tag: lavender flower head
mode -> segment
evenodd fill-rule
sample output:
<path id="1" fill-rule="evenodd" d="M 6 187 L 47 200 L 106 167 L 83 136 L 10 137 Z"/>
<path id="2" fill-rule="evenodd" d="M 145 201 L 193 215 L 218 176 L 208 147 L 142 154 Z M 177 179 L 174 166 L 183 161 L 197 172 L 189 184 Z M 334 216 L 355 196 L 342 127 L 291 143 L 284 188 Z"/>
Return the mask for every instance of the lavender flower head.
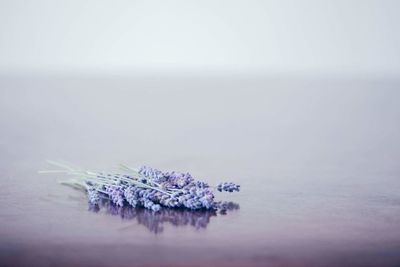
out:
<path id="1" fill-rule="evenodd" d="M 126 200 L 132 207 L 136 207 L 136 206 L 138 203 L 136 192 L 138 190 L 136 190 L 137 188 L 133 186 L 129 186 L 124 189 L 124 196 Z"/>
<path id="2" fill-rule="evenodd" d="M 124 206 L 124 195 L 123 188 L 122 186 L 114 185 L 108 185 L 110 186 L 105 186 L 105 190 L 109 197 L 111 201 L 115 203 L 118 206 Z"/>
<path id="3" fill-rule="evenodd" d="M 142 166 L 139 169 L 138 173 L 141 175 L 141 178 L 148 179 L 152 180 L 153 182 L 160 183 L 164 182 L 165 180 L 164 174 L 159 170 L 151 168 L 152 167 Z"/>
<path id="4" fill-rule="evenodd" d="M 232 192 L 236 191 L 239 192 L 240 190 L 240 185 L 237 185 L 231 182 L 224 182 L 217 185 L 217 190 L 221 192 L 224 191 L 228 192 Z"/>
<path id="5" fill-rule="evenodd" d="M 100 195 L 98 191 L 93 187 L 88 185 L 87 190 L 88 201 L 90 205 L 98 205 L 98 204 L 100 201 Z"/>

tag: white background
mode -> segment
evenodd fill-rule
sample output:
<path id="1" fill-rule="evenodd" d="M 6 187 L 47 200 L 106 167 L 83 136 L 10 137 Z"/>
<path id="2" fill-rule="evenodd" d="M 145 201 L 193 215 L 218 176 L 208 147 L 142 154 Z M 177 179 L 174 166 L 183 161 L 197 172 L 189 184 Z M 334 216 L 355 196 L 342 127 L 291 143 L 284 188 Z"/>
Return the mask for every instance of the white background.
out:
<path id="1" fill-rule="evenodd" d="M 12 1 L 0 0 L 0 72 L 97 72 L 116 73 L 136 71 L 156 72 L 242 72 L 361 75 L 396 76 L 400 73 L 400 1 L 394 1 L 249 1 L 34 1 Z"/>

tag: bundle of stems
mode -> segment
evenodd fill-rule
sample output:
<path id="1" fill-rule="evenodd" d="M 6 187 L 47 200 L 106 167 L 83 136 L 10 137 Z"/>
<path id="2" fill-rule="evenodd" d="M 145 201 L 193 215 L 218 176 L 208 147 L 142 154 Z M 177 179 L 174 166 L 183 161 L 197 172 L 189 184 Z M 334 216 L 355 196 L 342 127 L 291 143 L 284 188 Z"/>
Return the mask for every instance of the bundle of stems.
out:
<path id="1" fill-rule="evenodd" d="M 89 205 L 99 205 L 101 199 L 107 199 L 118 206 L 141 206 L 156 212 L 163 207 L 170 208 L 182 208 L 194 210 L 207 209 L 219 209 L 224 210 L 227 206 L 227 202 L 215 201 L 215 190 L 222 192 L 232 192 L 240 190 L 240 186 L 231 182 L 220 183 L 214 187 L 210 186 L 206 183 L 201 181 L 197 181 L 188 173 L 174 172 L 164 172 L 150 167 L 144 166 L 137 169 L 129 167 L 125 165 L 120 165 L 121 170 L 127 174 L 89 171 L 85 171 L 73 168 L 65 164 L 53 161 L 47 161 L 51 164 L 60 168 L 56 170 L 42 171 L 40 173 L 65 173 L 74 177 L 61 183 L 86 191 L 88 198 Z"/>

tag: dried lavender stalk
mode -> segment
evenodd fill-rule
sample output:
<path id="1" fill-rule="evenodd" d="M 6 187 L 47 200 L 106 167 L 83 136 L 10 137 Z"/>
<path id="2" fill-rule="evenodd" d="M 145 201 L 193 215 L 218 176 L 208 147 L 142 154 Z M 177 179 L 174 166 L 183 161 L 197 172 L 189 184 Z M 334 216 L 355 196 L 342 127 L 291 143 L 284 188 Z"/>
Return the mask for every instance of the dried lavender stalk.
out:
<path id="1" fill-rule="evenodd" d="M 77 177 L 71 181 L 63 182 L 67 184 L 80 187 L 86 191 L 90 205 L 98 205 L 100 199 L 108 199 L 117 206 L 124 207 L 124 206 L 141 207 L 157 212 L 163 207 L 172 208 L 184 208 L 192 210 L 202 210 L 200 209 L 214 210 L 218 209 L 223 210 L 227 208 L 219 202 L 215 201 L 214 190 L 207 183 L 200 181 L 196 181 L 189 173 L 171 172 L 164 172 L 150 167 L 142 166 L 138 170 L 122 165 L 122 169 L 130 174 L 124 174 L 106 173 L 86 171 L 78 171 L 60 163 L 50 162 L 52 164 L 64 168 L 64 171 L 60 170 L 55 172 L 64 172 Z M 240 190 L 240 186 L 230 182 L 225 182 L 217 185 L 216 189 L 219 191 L 232 192 Z"/>

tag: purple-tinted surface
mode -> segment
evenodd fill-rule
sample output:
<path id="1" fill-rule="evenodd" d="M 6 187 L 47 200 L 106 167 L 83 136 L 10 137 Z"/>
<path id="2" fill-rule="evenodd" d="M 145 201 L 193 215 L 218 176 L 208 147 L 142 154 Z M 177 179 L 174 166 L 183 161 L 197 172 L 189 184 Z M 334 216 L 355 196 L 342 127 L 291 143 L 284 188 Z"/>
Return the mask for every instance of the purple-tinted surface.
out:
<path id="1" fill-rule="evenodd" d="M 0 189 L 0 266 L 381 266 L 400 266 L 400 95 L 399 82 L 382 80 L 280 79 L 253 77 L 85 77 L 4 77 L 0 78 Z M 63 159 L 87 169 L 109 170 L 119 163 L 132 165 L 147 164 L 161 169 L 189 171 L 196 177 L 212 183 L 227 179 L 241 184 L 242 192 L 230 195 L 220 193 L 217 197 L 239 203 L 241 208 L 225 215 L 167 212 L 155 215 L 141 211 L 115 214 L 104 209 L 97 213 L 89 211 L 84 194 L 57 183 L 65 177 L 57 174 L 39 175 L 38 170 L 47 169 L 46 159 Z"/>

